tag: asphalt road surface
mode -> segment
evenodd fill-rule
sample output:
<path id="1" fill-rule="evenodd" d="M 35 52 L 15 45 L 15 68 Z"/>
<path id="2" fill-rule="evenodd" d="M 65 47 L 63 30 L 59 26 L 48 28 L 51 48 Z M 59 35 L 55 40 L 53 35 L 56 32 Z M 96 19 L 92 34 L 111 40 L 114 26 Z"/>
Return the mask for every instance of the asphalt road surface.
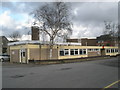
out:
<path id="1" fill-rule="evenodd" d="M 118 83 L 120 83 L 116 81 L 120 80 L 118 78 L 118 58 L 114 58 L 101 60 L 89 61 L 73 63 L 63 64 L 44 65 L 35 65 L 29 64 L 31 65 L 19 64 L 6 64 L 8 63 L 3 64 L 2 83 L 3 88 L 103 88 L 108 86 L 108 88 L 118 88 Z"/>

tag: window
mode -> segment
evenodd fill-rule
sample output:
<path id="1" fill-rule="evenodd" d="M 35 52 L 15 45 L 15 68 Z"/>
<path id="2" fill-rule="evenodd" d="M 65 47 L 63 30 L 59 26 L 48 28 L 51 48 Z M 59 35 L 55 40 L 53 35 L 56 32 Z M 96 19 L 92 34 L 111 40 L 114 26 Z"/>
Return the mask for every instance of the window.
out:
<path id="1" fill-rule="evenodd" d="M 100 51 L 100 49 L 96 49 L 96 51 Z"/>
<path id="2" fill-rule="evenodd" d="M 4 53 L 8 52 L 7 51 L 7 48 L 3 48 L 2 51 Z"/>
<path id="3" fill-rule="evenodd" d="M 86 49 L 79 49 L 79 54 L 82 55 L 86 54 Z"/>
<path id="4" fill-rule="evenodd" d="M 86 54 L 86 49 L 83 49 L 83 54 Z"/>
<path id="5" fill-rule="evenodd" d="M 115 52 L 118 52 L 118 49 L 115 49 Z"/>
<path id="6" fill-rule="evenodd" d="M 62 48 L 60 51 L 60 56 L 64 56 L 64 50 Z"/>
<path id="7" fill-rule="evenodd" d="M 88 49 L 88 51 L 97 51 L 99 49 Z"/>
<path id="8" fill-rule="evenodd" d="M 21 49 L 23 50 L 20 50 L 21 54 L 21 57 L 25 57 L 25 49 Z"/>
<path id="9" fill-rule="evenodd" d="M 82 55 L 82 49 L 79 49 L 79 54 Z"/>
<path id="10" fill-rule="evenodd" d="M 75 55 L 78 55 L 78 49 L 75 49 Z"/>
<path id="11" fill-rule="evenodd" d="M 114 53 L 114 49 L 111 49 L 111 53 Z"/>
<path id="12" fill-rule="evenodd" d="M 94 49 L 94 51 L 99 51 L 99 49 Z"/>
<path id="13" fill-rule="evenodd" d="M 25 57 L 25 52 L 23 52 L 23 57 Z"/>
<path id="14" fill-rule="evenodd" d="M 92 49 L 88 49 L 88 51 L 92 51 Z"/>
<path id="15" fill-rule="evenodd" d="M 74 49 L 70 49 L 70 55 L 74 55 Z"/>
<path id="16" fill-rule="evenodd" d="M 95 51 L 98 51 L 98 49 L 95 49 Z"/>
<path id="17" fill-rule="evenodd" d="M 65 49 L 64 51 L 64 55 L 69 55 L 69 49 Z"/>
<path id="18" fill-rule="evenodd" d="M 107 52 L 110 53 L 110 49 L 107 49 Z"/>
<path id="19" fill-rule="evenodd" d="M 87 53 L 86 49 L 61 49 L 60 52 L 60 56 L 71 55 L 82 55 L 87 54 Z"/>
<path id="20" fill-rule="evenodd" d="M 88 49 L 88 51 L 100 51 L 100 49 Z"/>
<path id="21" fill-rule="evenodd" d="M 106 49 L 106 52 L 109 53 L 110 53 L 110 49 Z"/>

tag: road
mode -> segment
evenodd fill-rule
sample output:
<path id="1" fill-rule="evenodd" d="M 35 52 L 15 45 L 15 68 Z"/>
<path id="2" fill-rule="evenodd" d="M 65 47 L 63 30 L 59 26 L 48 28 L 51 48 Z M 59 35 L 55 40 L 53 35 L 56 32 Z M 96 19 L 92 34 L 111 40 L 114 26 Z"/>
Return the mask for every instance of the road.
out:
<path id="1" fill-rule="evenodd" d="M 44 65 L 31 65 L 33 64 L 28 65 L 22 64 L 24 65 L 18 64 L 11 64 L 9 65 L 3 64 L 3 77 L 2 75 L 3 81 L 3 88 L 103 88 L 108 86 L 116 81 L 118 81 L 118 58 L 110 58 L 112 59 L 97 60 L 93 61 L 89 61 L 73 63 L 62 64 Z M 118 88 L 118 83 L 115 84 L 109 87 L 110 88 Z"/>

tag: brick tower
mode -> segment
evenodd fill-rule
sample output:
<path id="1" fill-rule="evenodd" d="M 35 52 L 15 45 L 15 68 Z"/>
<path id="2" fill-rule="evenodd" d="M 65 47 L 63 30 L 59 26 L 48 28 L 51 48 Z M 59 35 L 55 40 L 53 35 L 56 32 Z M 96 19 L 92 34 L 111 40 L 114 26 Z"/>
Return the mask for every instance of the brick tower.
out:
<path id="1" fill-rule="evenodd" d="M 39 27 L 37 26 L 32 26 L 31 28 L 32 40 L 39 40 Z"/>

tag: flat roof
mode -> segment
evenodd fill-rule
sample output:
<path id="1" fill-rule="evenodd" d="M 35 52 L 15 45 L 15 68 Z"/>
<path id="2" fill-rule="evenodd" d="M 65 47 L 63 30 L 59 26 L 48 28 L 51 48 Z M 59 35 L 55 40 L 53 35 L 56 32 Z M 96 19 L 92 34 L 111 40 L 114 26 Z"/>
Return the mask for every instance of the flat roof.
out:
<path id="1" fill-rule="evenodd" d="M 8 43 L 8 46 L 21 45 L 27 44 L 31 44 L 44 45 L 49 45 L 51 43 L 47 42 L 35 41 L 36 40 L 32 41 L 30 41 L 26 40 L 28 41 L 24 41 L 14 42 Z M 72 43 L 66 42 L 68 43 L 56 43 L 53 45 L 80 45 L 81 47 L 81 43 Z"/>

